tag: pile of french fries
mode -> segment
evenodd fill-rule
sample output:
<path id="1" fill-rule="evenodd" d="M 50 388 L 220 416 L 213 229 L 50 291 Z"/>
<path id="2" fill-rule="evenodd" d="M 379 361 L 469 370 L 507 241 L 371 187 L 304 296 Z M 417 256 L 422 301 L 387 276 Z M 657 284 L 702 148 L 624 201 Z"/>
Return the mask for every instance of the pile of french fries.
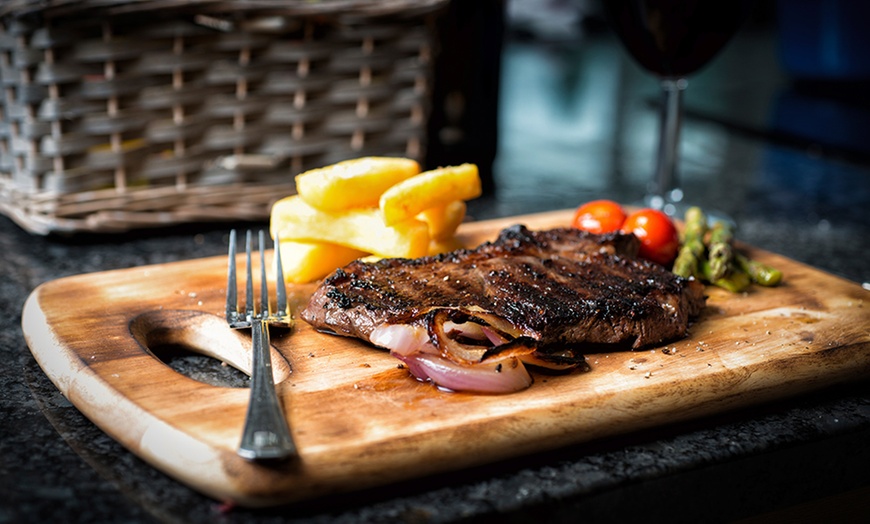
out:
<path id="1" fill-rule="evenodd" d="M 280 237 L 282 267 L 286 281 L 296 283 L 310 282 L 324 277 L 336 269 L 358 258 L 417 257 L 445 252 L 460 247 L 454 235 L 466 212 L 466 201 L 481 195 L 481 184 L 477 167 L 473 164 L 443 167 L 421 173 L 419 163 L 411 159 L 387 157 L 361 157 L 305 172 L 296 176 L 297 194 L 278 201 L 272 207 L 270 228 L 272 237 Z"/>

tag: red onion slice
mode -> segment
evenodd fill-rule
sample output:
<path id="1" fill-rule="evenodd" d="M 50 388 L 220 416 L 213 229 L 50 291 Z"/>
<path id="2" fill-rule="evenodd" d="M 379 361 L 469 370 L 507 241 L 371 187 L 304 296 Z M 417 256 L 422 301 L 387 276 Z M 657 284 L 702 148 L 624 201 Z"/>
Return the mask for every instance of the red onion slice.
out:
<path id="1" fill-rule="evenodd" d="M 488 314 L 486 320 L 481 313 L 445 308 L 430 311 L 415 323 L 403 324 L 384 324 L 375 328 L 370 335 L 370 342 L 377 346 L 389 349 L 392 355 L 405 363 L 412 375 L 422 381 L 430 381 L 445 390 L 485 393 L 507 393 L 521 390 L 531 386 L 532 378 L 524 364 L 560 371 L 576 368 L 585 362 L 583 355 L 570 350 L 540 352 L 535 339 L 522 335 L 517 328 L 505 329 L 506 321 Z"/>
<path id="2" fill-rule="evenodd" d="M 472 315 L 462 310 L 445 308 L 431 311 L 427 316 L 430 342 L 441 350 L 442 356 L 460 364 L 474 364 L 490 359 L 496 355 L 509 356 L 518 356 L 535 352 L 535 341 L 528 337 L 515 338 L 490 325 L 476 314 Z"/>
<path id="3" fill-rule="evenodd" d="M 418 352 L 424 351 L 437 352 L 437 350 L 430 344 L 428 331 L 424 327 L 411 324 L 382 324 L 374 329 L 370 335 L 369 339 L 372 344 L 388 349 L 393 353 L 399 355 L 409 355 Z"/>
<path id="4" fill-rule="evenodd" d="M 524 364 L 553 371 L 566 371 L 574 369 L 586 364 L 585 358 L 581 356 L 577 359 L 570 360 L 564 359 L 547 359 L 546 356 L 538 352 L 520 357 Z"/>
<path id="5" fill-rule="evenodd" d="M 410 372 L 419 380 L 432 382 L 442 389 L 471 392 L 496 394 L 516 392 L 529 387 L 532 383 L 532 378 L 519 359 L 512 357 L 494 362 L 488 362 L 469 365 L 457 363 L 442 357 L 429 354 L 419 353 L 405 356 L 395 355 L 406 364 Z"/>

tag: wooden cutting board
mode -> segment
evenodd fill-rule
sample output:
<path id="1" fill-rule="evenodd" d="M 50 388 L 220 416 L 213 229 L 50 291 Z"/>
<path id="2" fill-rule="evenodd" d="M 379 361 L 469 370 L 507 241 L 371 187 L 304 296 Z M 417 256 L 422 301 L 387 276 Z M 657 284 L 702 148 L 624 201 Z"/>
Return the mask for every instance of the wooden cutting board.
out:
<path id="1" fill-rule="evenodd" d="M 506 396 L 448 393 L 412 379 L 389 354 L 355 340 L 320 334 L 301 321 L 289 336 L 273 337 L 273 356 L 278 390 L 300 451 L 300 460 L 276 465 L 249 463 L 236 455 L 247 403 L 248 389 L 210 386 L 180 374 L 153 356 L 148 347 L 175 343 L 218 358 L 241 369 L 248 369 L 249 332 L 232 332 L 223 322 L 226 258 L 218 257 L 74 276 L 45 283 L 34 290 L 23 309 L 23 330 L 34 357 L 59 390 L 87 417 L 131 451 L 169 475 L 214 498 L 252 506 L 272 505 L 385 484 L 428 474 L 467 467 L 763 402 L 870 375 L 870 293 L 856 284 L 771 253 L 748 248 L 751 256 L 783 269 L 785 282 L 777 288 L 756 288 L 738 295 L 709 287 L 708 307 L 686 339 L 649 350 L 588 355 L 591 371 L 560 376 L 537 375 L 530 389 Z M 534 229 L 566 225 L 571 217 L 569 210 L 462 225 L 460 237 L 469 246 L 494 238 L 502 227 L 521 222 Z M 294 305 L 303 306 L 314 285 L 291 287 Z"/>

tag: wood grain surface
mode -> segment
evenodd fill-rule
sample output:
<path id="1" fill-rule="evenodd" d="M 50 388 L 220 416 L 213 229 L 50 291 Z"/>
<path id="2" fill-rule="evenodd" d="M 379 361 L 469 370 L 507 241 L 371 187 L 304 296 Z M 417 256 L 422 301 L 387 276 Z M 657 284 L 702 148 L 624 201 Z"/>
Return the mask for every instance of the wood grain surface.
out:
<path id="1" fill-rule="evenodd" d="M 276 464 L 254 464 L 236 456 L 249 390 L 211 386 L 182 375 L 155 357 L 149 349 L 176 343 L 247 371 L 250 333 L 230 330 L 223 321 L 226 258 L 218 257 L 67 277 L 40 285 L 26 301 L 22 324 L 26 340 L 40 366 L 64 395 L 93 422 L 135 454 L 176 479 L 216 499 L 252 506 L 273 505 L 391 483 L 432 473 L 455 470 L 759 403 L 866 376 L 870 373 L 870 294 L 857 284 L 762 250 L 746 247 L 751 256 L 781 268 L 786 276 L 779 288 L 755 288 L 739 295 L 708 287 L 708 305 L 686 339 L 648 350 L 588 355 L 591 371 L 557 376 L 537 374 L 531 389 L 505 396 L 450 393 L 412 379 L 395 358 L 360 341 L 317 333 L 301 320 L 291 333 L 273 337 L 273 359 L 278 390 L 300 452 L 299 460 Z M 501 228 L 520 222 L 536 230 L 570 223 L 570 210 L 464 224 L 459 235 L 468 247 L 493 238 Z M 295 307 L 303 306 L 315 285 L 301 285 L 289 289 Z"/>

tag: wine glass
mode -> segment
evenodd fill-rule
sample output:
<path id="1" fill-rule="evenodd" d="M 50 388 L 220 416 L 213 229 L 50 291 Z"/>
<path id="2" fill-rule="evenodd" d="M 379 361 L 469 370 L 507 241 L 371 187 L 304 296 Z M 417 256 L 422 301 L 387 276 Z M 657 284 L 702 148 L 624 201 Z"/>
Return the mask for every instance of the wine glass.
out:
<path id="1" fill-rule="evenodd" d="M 751 10 L 754 0 L 602 0 L 605 14 L 619 38 L 630 54 L 641 67 L 657 75 L 660 81 L 663 97 L 660 119 L 660 133 L 654 177 L 644 200 L 644 205 L 661 210 L 670 215 L 682 214 L 686 206 L 682 203 L 684 195 L 678 179 L 679 144 L 682 112 L 683 93 L 688 84 L 686 77 L 708 63 L 730 40 Z"/>

